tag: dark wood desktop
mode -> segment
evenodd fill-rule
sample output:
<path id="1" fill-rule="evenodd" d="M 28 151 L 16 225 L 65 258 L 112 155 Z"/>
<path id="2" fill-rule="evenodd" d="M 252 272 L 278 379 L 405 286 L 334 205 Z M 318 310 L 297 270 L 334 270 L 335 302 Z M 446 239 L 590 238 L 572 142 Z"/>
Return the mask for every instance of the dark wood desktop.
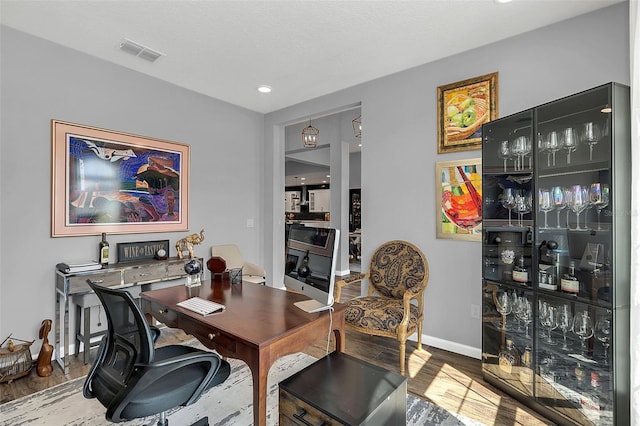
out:
<path id="1" fill-rule="evenodd" d="M 327 338 L 329 327 L 334 331 L 337 351 L 343 352 L 345 347 L 344 333 L 345 315 L 345 305 L 336 303 L 331 317 L 328 311 L 310 314 L 294 306 L 295 302 L 307 299 L 304 295 L 250 283 L 232 284 L 226 281 L 206 281 L 196 287 L 176 286 L 141 293 L 141 305 L 144 312 L 170 327 L 179 328 L 192 335 L 209 348 L 216 350 L 220 355 L 245 361 L 251 369 L 253 380 L 254 425 L 266 425 L 266 404 L 267 378 L 270 367 L 281 356 L 301 351 L 318 340 Z M 193 296 L 199 296 L 225 305 L 226 309 L 221 313 L 204 316 L 175 305 Z"/>

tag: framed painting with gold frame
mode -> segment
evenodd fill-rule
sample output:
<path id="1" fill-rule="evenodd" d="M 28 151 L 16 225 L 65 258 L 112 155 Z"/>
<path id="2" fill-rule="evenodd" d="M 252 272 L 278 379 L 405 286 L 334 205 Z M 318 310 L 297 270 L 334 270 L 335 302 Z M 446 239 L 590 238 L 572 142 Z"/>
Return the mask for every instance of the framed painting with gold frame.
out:
<path id="1" fill-rule="evenodd" d="M 489 74 L 441 86 L 437 90 L 437 117 L 438 139 L 438 154 L 444 153 L 481 149 L 481 125 L 498 117 L 498 72 Z"/>
<path id="2" fill-rule="evenodd" d="M 441 162 L 436 162 L 436 214 L 437 238 L 454 239 L 480 241 L 482 233 L 482 187 L 481 158 Z"/>
<path id="3" fill-rule="evenodd" d="M 189 230 L 189 173 L 190 149 L 188 145 L 60 121 L 52 119 L 52 191 L 51 236 L 56 237 L 86 235 L 184 231 Z"/>

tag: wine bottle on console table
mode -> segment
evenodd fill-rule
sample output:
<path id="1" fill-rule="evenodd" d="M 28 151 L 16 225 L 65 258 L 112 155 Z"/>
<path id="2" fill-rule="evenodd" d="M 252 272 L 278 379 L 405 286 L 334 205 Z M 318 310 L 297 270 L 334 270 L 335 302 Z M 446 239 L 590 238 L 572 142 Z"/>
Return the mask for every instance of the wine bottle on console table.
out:
<path id="1" fill-rule="evenodd" d="M 311 271 L 308 265 L 309 261 L 309 251 L 307 251 L 303 260 L 302 264 L 298 270 L 298 276 L 302 278 L 305 278 L 311 274 Z"/>
<path id="2" fill-rule="evenodd" d="M 109 259 L 109 244 L 107 240 L 106 239 L 106 233 L 102 233 L 102 239 L 99 244 L 99 262 L 104 266 L 108 265 Z"/>

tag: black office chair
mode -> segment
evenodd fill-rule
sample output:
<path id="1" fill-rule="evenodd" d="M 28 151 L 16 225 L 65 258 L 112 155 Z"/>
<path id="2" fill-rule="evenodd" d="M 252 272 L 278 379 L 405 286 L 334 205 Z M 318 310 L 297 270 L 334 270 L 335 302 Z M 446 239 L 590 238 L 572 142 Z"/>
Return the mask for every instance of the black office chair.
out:
<path id="1" fill-rule="evenodd" d="M 154 349 L 154 343 L 160 334 L 159 328 L 149 325 L 137 304 L 126 290 L 105 288 L 86 280 L 101 300 L 108 322 L 108 330 L 100 346 L 98 353 L 84 384 L 83 394 L 86 399 L 96 398 L 107 408 L 106 417 L 108 421 L 117 422 L 160 414 L 158 426 L 168 426 L 166 411 L 174 407 L 190 405 L 199 399 L 204 391 L 225 381 L 230 373 L 230 365 L 216 354 L 187 346 L 171 345 Z M 208 418 L 197 421 L 197 425 L 208 425 Z"/>

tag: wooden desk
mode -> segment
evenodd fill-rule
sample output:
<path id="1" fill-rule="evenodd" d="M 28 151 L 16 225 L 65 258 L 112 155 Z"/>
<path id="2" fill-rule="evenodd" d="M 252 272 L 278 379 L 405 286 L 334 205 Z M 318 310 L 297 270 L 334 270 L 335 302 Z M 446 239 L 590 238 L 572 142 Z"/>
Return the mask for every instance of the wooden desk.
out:
<path id="1" fill-rule="evenodd" d="M 179 328 L 192 335 L 209 348 L 213 349 L 223 356 L 240 359 L 247 363 L 252 372 L 253 382 L 254 425 L 266 425 L 266 406 L 267 376 L 272 363 L 281 356 L 302 351 L 311 344 L 326 337 L 330 326 L 334 332 L 337 351 L 344 352 L 345 304 L 335 304 L 332 316 L 328 311 L 309 314 L 294 306 L 294 302 L 307 299 L 304 295 L 250 283 L 231 284 L 227 281 L 206 281 L 199 287 L 176 286 L 141 293 L 141 305 L 144 312 L 170 327 Z M 226 305 L 224 312 L 205 317 L 175 305 L 193 296 L 197 296 Z"/>

